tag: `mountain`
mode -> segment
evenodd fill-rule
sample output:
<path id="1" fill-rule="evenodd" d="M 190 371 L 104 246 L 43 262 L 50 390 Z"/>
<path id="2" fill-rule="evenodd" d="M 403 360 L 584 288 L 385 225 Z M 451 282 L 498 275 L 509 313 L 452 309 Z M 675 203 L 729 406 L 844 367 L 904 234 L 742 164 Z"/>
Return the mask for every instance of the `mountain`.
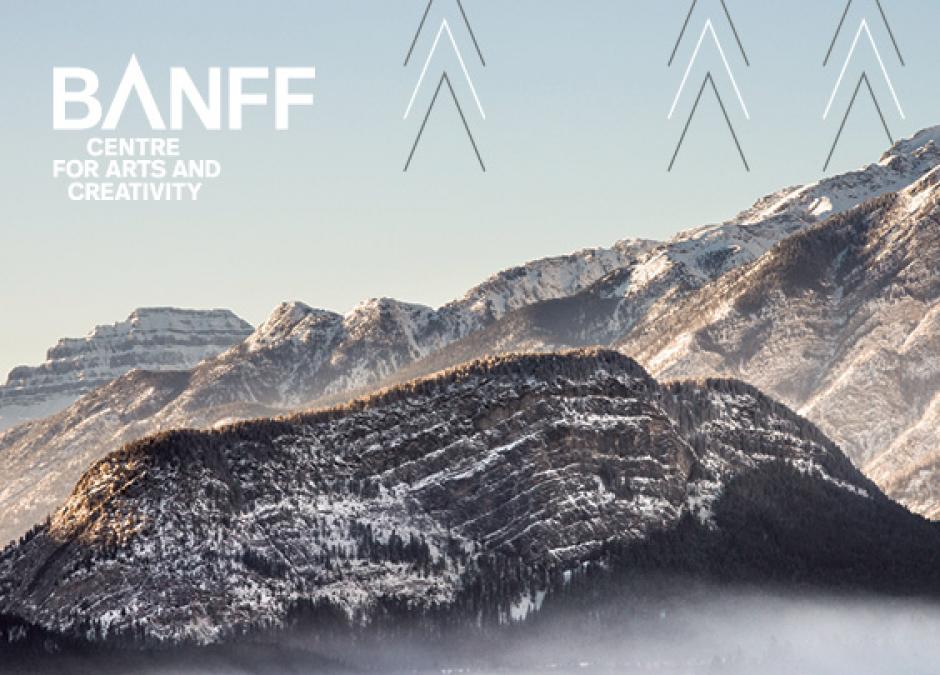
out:
<path id="1" fill-rule="evenodd" d="M 940 453 L 940 267 L 940 169 L 935 169 L 907 189 L 869 202 L 782 242 L 753 264 L 729 274 L 677 305 L 661 318 L 639 327 L 616 345 L 641 360 L 660 378 L 717 376 L 743 378 L 796 409 L 819 425 L 864 471 L 892 496 L 922 514 L 940 517 L 940 474 L 935 469 Z"/>
<path id="2" fill-rule="evenodd" d="M 286 412 L 328 395 L 347 399 L 346 391 L 369 387 L 405 365 L 526 304 L 579 291 L 653 246 L 652 241 L 624 241 L 609 249 L 594 249 L 534 262 L 498 273 L 457 300 L 437 310 L 385 299 L 366 302 L 344 316 L 298 303 L 282 303 L 258 329 L 237 345 L 185 372 L 131 372 L 93 391 L 55 415 L 0 433 L 0 543 L 17 537 L 60 505 L 83 472 L 95 461 L 128 442 L 159 431 L 182 427 L 210 427 L 221 422 Z"/>
<path id="3" fill-rule="evenodd" d="M 540 260 L 500 272 L 467 292 L 463 297 L 437 309 L 386 298 L 366 301 L 344 316 L 296 302 L 281 304 L 258 330 L 241 345 L 197 370 L 193 384 L 175 404 L 179 419 L 199 419 L 203 412 L 222 404 L 254 404 L 292 410 L 323 398 L 348 399 L 350 392 L 372 388 L 407 365 L 425 357 L 529 304 L 566 297 L 579 292 L 633 261 L 657 245 L 649 240 L 625 240 L 608 249 L 587 249 L 573 254 Z"/>
<path id="4" fill-rule="evenodd" d="M 793 216 L 787 209 L 839 204 L 777 245 L 759 259 L 740 247 L 740 227 L 712 228 L 677 238 L 676 242 L 651 251 L 647 258 L 570 297 L 527 306 L 393 375 L 388 384 L 431 373 L 454 362 L 522 349 L 545 351 L 596 344 L 612 345 L 639 359 L 657 378 L 732 377 L 750 381 L 812 419 L 891 496 L 929 517 L 940 517 L 938 433 L 940 415 L 936 291 L 938 281 L 935 204 L 940 128 L 933 128 L 895 145 L 878 163 L 859 172 L 782 194 L 785 210 L 772 217 L 788 222 Z M 718 259 L 737 255 L 736 264 L 707 281 L 702 262 L 712 260 L 716 250 Z M 869 218 L 870 232 L 857 234 L 868 249 L 852 258 L 852 223 Z M 852 206 L 852 199 L 821 196 L 825 193 L 872 197 Z M 759 205 L 738 219 L 745 221 L 762 211 Z M 774 269 L 767 277 L 755 274 L 758 269 Z"/>
<path id="5" fill-rule="evenodd" d="M 286 626 L 301 617 L 337 627 L 347 620 L 363 625 L 399 617 L 449 618 L 469 625 L 520 620 L 596 577 L 648 568 L 738 580 L 766 580 L 934 594 L 940 589 L 940 573 L 934 565 L 940 530 L 889 501 L 811 424 L 744 383 L 723 380 L 661 386 L 631 359 L 607 350 L 548 355 L 520 355 L 477 362 L 330 410 L 275 420 L 246 422 L 210 431 L 174 431 L 133 443 L 89 468 L 62 509 L 0 556 L 0 612 L 71 637 L 148 644 L 215 643 Z"/>
<path id="6" fill-rule="evenodd" d="M 191 368 L 204 359 L 216 355 L 247 337 L 253 330 L 251 326 L 227 310 L 199 311 L 164 308 L 143 308 L 135 311 L 124 321 L 108 326 L 97 326 L 87 337 L 62 339 L 48 351 L 46 361 L 37 367 L 21 366 L 12 370 L 5 385 L 0 386 L 0 432 L 23 422 L 48 416 L 67 407 L 83 395 L 134 369 L 157 370 L 181 370 Z"/>
<path id="7" fill-rule="evenodd" d="M 665 243 L 629 240 L 608 249 L 594 249 L 534 262 L 500 273 L 439 310 L 388 299 L 368 301 L 345 316 L 296 303 L 282 304 L 256 332 L 240 344 L 184 374 L 125 376 L 91 393 L 61 413 L 0 435 L 0 510 L 9 514 L 0 521 L 0 542 L 18 536 L 64 501 L 73 483 L 91 463 L 123 444 L 156 432 L 181 427 L 202 427 L 309 407 L 335 404 L 381 387 L 403 382 L 491 354 L 616 343 L 636 327 L 668 315 L 671 308 L 714 280 L 753 261 L 786 237 L 876 197 L 908 187 L 940 163 L 939 128 L 896 144 L 878 163 L 852 173 L 771 194 L 728 222 L 687 231 Z"/>
<path id="8" fill-rule="evenodd" d="M 614 343 L 635 328 L 671 312 L 674 305 L 723 275 L 752 262 L 777 243 L 798 232 L 880 196 L 894 193 L 911 185 L 940 164 L 940 127 L 935 127 L 895 144 L 878 162 L 860 170 L 799 187 L 788 188 L 762 198 L 754 206 L 725 223 L 690 230 L 657 247 L 580 292 L 564 298 L 528 305 L 443 350 L 400 374 L 402 380 L 483 355 L 521 350 L 540 350 Z"/>

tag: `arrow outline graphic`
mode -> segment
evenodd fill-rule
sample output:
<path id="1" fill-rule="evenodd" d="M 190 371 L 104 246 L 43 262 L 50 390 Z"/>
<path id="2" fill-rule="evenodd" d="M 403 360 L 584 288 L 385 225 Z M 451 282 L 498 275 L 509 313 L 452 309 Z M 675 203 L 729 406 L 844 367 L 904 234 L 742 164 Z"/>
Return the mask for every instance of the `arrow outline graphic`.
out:
<path id="1" fill-rule="evenodd" d="M 837 94 L 841 86 L 863 31 L 867 34 L 868 39 L 873 49 L 882 72 L 902 120 L 906 120 L 906 116 L 880 53 L 870 29 L 867 19 L 863 17 L 848 55 L 843 66 L 823 115 L 823 120 L 827 120 Z M 871 88 L 869 79 L 869 88 Z"/>
<path id="2" fill-rule="evenodd" d="M 701 101 L 707 85 L 710 85 L 717 99 L 727 125 L 734 141 L 736 147 L 747 172 L 751 171 L 750 167 L 722 98 L 710 70 L 708 71 L 703 81 L 688 119 L 687 120 L 677 146 L 671 160 L 667 171 L 672 172 L 680 151 L 683 145 L 695 114 Z"/>
<path id="3" fill-rule="evenodd" d="M 698 0 L 693 0 L 668 62 L 668 67 L 672 66 L 682 41 L 684 37 L 698 2 Z M 735 39 L 747 66 L 750 67 L 750 62 L 739 35 L 736 25 L 726 4 L 725 0 L 721 0 L 721 5 L 725 15 L 732 29 Z"/>
<path id="4" fill-rule="evenodd" d="M 690 76 L 693 65 L 697 59 L 706 34 L 710 32 L 714 42 L 717 47 L 722 60 L 746 119 L 750 121 L 750 115 L 722 46 L 710 18 L 707 18 L 695 49 L 687 67 L 667 118 L 671 121 Z"/>
<path id="5" fill-rule="evenodd" d="M 425 25 L 435 0 L 430 0 L 425 10 L 403 64 L 406 68 L 409 64 L 415 48 Z M 479 58 L 483 66 L 486 67 L 486 62 L 472 26 L 461 0 L 456 0 L 458 6 L 463 20 L 469 32 Z"/>
<path id="6" fill-rule="evenodd" d="M 875 0 L 882 19 L 885 25 L 893 45 L 902 67 L 906 67 L 906 63 L 884 8 L 880 0 Z M 841 33 L 854 0 L 848 0 L 844 11 L 823 62 L 823 67 L 827 67 L 837 41 Z"/>
<path id="7" fill-rule="evenodd" d="M 823 171 L 827 171 L 851 113 L 855 104 L 863 83 L 865 84 L 877 110 L 890 144 L 894 144 L 894 139 L 871 84 L 866 71 L 863 71 L 852 97 L 850 103 L 825 163 Z"/>
<path id="8" fill-rule="evenodd" d="M 442 75 L 431 101 L 420 128 L 405 165 L 403 172 L 408 172 L 426 127 L 443 86 L 446 83 L 452 98 L 456 106 L 466 132 L 469 138 L 479 163 L 483 172 L 486 173 L 486 168 L 480 152 L 460 103 L 451 83 L 450 78 L 446 70 L 445 70 Z"/>
<path id="9" fill-rule="evenodd" d="M 418 93 L 422 86 L 428 70 L 441 38 L 445 30 L 456 54 L 464 75 L 467 81 L 482 118 L 486 120 L 486 115 L 471 78 L 462 55 L 446 18 L 444 18 L 427 58 L 404 115 L 403 119 L 407 120 L 413 108 Z"/>

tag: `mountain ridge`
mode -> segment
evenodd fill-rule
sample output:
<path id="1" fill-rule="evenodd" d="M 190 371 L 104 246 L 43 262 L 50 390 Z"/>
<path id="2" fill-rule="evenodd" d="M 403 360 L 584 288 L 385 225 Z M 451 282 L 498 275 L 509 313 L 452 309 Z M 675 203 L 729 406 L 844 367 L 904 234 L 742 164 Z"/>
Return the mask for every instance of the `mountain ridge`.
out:
<path id="1" fill-rule="evenodd" d="M 14 538 L 60 503 L 85 466 L 112 450 L 141 436 L 176 427 L 207 427 L 259 415 L 274 415 L 298 408 L 336 403 L 378 387 L 404 381 L 492 353 L 545 350 L 614 343 L 637 326 L 667 314 L 671 306 L 728 272 L 754 261 L 772 246 L 796 232 L 868 200 L 913 183 L 940 163 L 939 127 L 897 144 L 877 163 L 856 172 L 768 195 L 730 221 L 683 232 L 667 243 L 628 239 L 609 249 L 587 249 L 575 254 L 537 261 L 498 273 L 454 302 L 437 309 L 385 299 L 368 301 L 344 316 L 296 302 L 281 304 L 250 338 L 194 369 L 181 390 L 149 382 L 146 376 L 118 380 L 90 394 L 63 413 L 0 436 L 0 485 L 18 483 L 17 491 L 0 490 L 0 504 L 12 515 L 0 525 L 0 538 Z M 140 397 L 151 396 L 152 406 L 136 408 L 147 415 L 117 414 L 114 405 L 129 405 Z"/>
<path id="2" fill-rule="evenodd" d="M 481 612 L 497 624 L 539 609 L 529 598 L 560 589 L 587 567 L 641 568 L 643 560 L 680 569 L 714 555 L 711 539 L 765 522 L 813 533 L 784 513 L 790 487 L 831 502 L 827 518 L 884 512 L 903 538 L 927 526 L 886 499 L 817 428 L 749 385 L 726 380 L 660 386 L 633 360 L 607 349 L 562 354 L 515 355 L 469 364 L 334 409 L 235 424 L 210 431 L 173 431 L 135 442 L 97 462 L 82 477 L 65 506 L 0 556 L 0 610 L 56 632 L 87 639 L 127 638 L 142 644 L 215 644 L 258 629 L 282 626 L 293 611 L 335 611 L 349 620 L 371 622 L 396 606 L 413 613 Z M 916 546 L 871 546 L 864 539 L 846 548 L 829 542 L 847 562 L 867 570 L 872 555 L 888 566 L 873 583 L 856 571 L 846 577 L 863 585 L 918 583 L 936 572 Z M 755 543 L 749 539 L 735 575 L 793 575 L 795 571 L 746 561 Z M 753 480 L 777 481 L 783 490 L 761 506 Z M 680 540 L 698 542 L 685 559 L 664 559 Z M 737 504 L 738 527 L 723 529 L 729 503 Z M 808 581 L 825 571 L 820 560 L 800 572 Z M 912 539 L 927 547 L 935 527 Z M 872 530 L 873 541 L 887 543 L 887 531 Z"/>

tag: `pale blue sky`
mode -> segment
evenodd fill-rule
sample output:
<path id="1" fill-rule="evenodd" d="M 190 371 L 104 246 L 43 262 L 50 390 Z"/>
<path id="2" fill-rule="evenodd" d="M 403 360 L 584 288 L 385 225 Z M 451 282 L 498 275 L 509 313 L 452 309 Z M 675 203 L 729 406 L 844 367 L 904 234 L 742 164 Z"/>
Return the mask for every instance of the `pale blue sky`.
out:
<path id="1" fill-rule="evenodd" d="M 441 0 L 410 68 L 401 65 L 426 0 L 91 0 L 73 1 L 4 0 L 0 37 L 5 98 L 0 185 L 5 211 L 0 227 L 0 371 L 39 360 L 58 336 L 83 334 L 95 324 L 120 320 L 137 306 L 229 307 L 256 324 L 281 300 L 295 299 L 343 312 L 368 297 L 387 296 L 435 305 L 450 300 L 491 273 L 526 260 L 632 237 L 666 238 L 678 230 L 727 218 L 768 191 L 821 177 L 824 159 L 862 68 L 870 72 L 893 134 L 898 138 L 940 121 L 937 97 L 940 52 L 934 43 L 940 12 L 938 0 L 882 0 L 908 65 L 902 69 L 872 0 L 857 0 L 828 69 L 821 64 L 845 0 L 727 0 L 752 65 L 745 68 L 717 0 L 701 0 L 673 68 L 665 66 L 691 0 L 463 0 L 488 63 L 482 68 L 460 23 L 455 0 Z M 78 155 L 90 133 L 52 131 L 51 67 L 84 66 L 98 70 L 105 93 L 112 93 L 131 53 L 136 53 L 165 110 L 168 67 L 187 66 L 200 83 L 208 66 L 317 66 L 314 108 L 293 111 L 291 132 L 273 132 L 269 111 L 246 113 L 246 131 L 181 133 L 187 156 L 222 159 L 224 177 L 205 186 L 199 203 L 71 203 L 50 171 L 53 158 Z M 413 119 L 401 119 L 437 25 L 449 16 L 488 118 L 482 122 L 461 79 L 454 78 L 489 171 L 481 173 L 449 101 L 441 101 L 408 175 L 401 170 L 431 91 L 421 92 Z M 829 172 L 839 172 L 876 159 L 888 145 L 872 104 L 861 99 Z M 713 99 L 706 99 L 672 175 L 667 165 L 706 68 L 714 71 L 753 171 L 744 172 Z M 868 46 L 862 45 L 828 122 L 821 119 L 826 103 L 860 20 L 867 15 L 907 117 L 901 121 Z M 714 49 L 706 45 L 673 121 L 665 119 L 701 28 L 712 17 L 752 117 L 745 121 Z M 144 130 L 133 113 L 117 131 L 136 136 Z M 457 66 L 442 44 L 442 62 L 453 75 Z"/>

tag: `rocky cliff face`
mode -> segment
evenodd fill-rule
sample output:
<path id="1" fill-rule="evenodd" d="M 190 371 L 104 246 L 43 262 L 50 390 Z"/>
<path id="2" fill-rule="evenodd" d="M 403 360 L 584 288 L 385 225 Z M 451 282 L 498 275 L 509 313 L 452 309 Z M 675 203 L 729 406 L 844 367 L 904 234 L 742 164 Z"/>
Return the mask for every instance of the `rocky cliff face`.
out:
<path id="1" fill-rule="evenodd" d="M 65 506 L 0 559 L 0 610 L 56 631 L 97 638 L 119 635 L 165 643 L 222 641 L 241 631 L 280 626 L 297 607 L 329 609 L 369 622 L 393 605 L 415 612 L 457 609 L 505 620 L 524 618 L 552 588 L 594 561 L 621 559 L 610 554 L 666 536 L 685 522 L 706 536 L 722 529 L 721 503 L 737 479 L 785 467 L 842 508 L 891 508 L 887 501 L 816 428 L 750 387 L 730 380 L 662 387 L 622 354 L 604 351 L 501 358 L 473 364 L 335 409 L 276 421 L 248 422 L 210 432 L 172 432 L 135 443 L 95 464 L 80 480 Z M 747 521 L 758 507 L 767 526 L 787 510 L 782 504 L 743 502 L 735 510 Z M 902 532 L 917 519 L 904 514 Z M 775 492 L 789 493 L 786 481 L 779 481 Z"/>
<path id="2" fill-rule="evenodd" d="M 659 377 L 731 376 L 747 380 L 795 408 L 818 424 L 851 458 L 892 495 L 923 514 L 940 514 L 940 482 L 932 470 L 940 443 L 940 426 L 935 425 L 940 376 L 940 173 L 939 168 L 901 192 L 871 202 L 787 240 L 754 263 L 724 277 L 673 308 L 660 319 L 639 327 L 618 345 L 647 364 Z"/>
<path id="3" fill-rule="evenodd" d="M 46 361 L 37 367 L 21 366 L 10 372 L 6 385 L 0 386 L 0 432 L 17 424 L 50 415 L 63 409 L 88 392 L 132 370 L 188 370 L 207 357 L 215 356 L 246 338 L 253 330 L 251 326 L 227 310 L 197 311 L 162 308 L 137 309 L 125 321 L 108 326 L 99 326 L 86 337 L 62 339 L 48 351 Z"/>

